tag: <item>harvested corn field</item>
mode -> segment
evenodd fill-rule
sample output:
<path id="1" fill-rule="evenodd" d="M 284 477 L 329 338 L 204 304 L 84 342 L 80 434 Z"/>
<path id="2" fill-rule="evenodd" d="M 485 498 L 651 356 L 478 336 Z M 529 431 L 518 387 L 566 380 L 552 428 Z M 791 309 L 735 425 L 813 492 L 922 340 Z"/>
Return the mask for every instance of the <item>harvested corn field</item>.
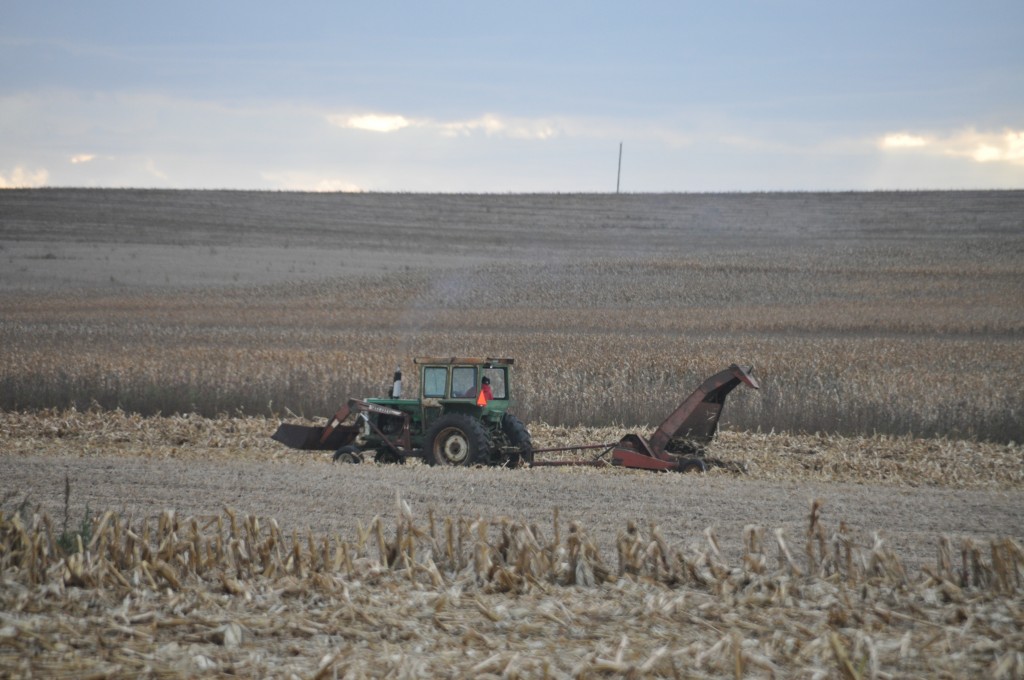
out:
<path id="1" fill-rule="evenodd" d="M 736 395 L 726 414 L 729 424 L 743 430 L 910 435 L 1024 442 L 1024 222 L 1024 191 L 713 195 L 382 195 L 48 190 L 0 193 L 0 343 L 7 359 L 0 366 L 0 409 L 99 406 L 149 414 L 174 412 L 327 415 L 345 398 L 382 395 L 397 364 L 409 371 L 413 356 L 511 356 L 517 360 L 516 413 L 525 421 L 572 425 L 641 425 L 656 422 L 707 376 L 734 362 L 753 366 L 764 388 L 756 395 Z"/>
<path id="2" fill-rule="evenodd" d="M 753 523 L 743 528 L 741 555 L 729 558 L 710 527 L 694 546 L 669 543 L 658 526 L 626 522 L 611 545 L 615 558 L 607 560 L 584 524 L 554 514 L 546 524 L 414 514 L 399 497 L 391 517 L 358 524 L 348 537 L 290 530 L 273 520 L 226 510 L 213 517 L 180 516 L 171 511 L 136 519 L 106 511 L 69 545 L 50 517 L 23 512 L 0 518 L 0 567 L 3 571 L 0 667 L 11 677 L 261 676 L 290 677 L 663 677 L 1019 677 L 1024 671 L 1020 614 L 1024 599 L 1024 553 L 1018 540 L 1002 539 L 986 543 L 937 541 L 934 561 L 916 571 L 907 568 L 878 534 L 868 536 L 845 524 L 824 525 L 819 502 L 810 503 L 802 536 Z"/>
<path id="3" fill-rule="evenodd" d="M 756 433 L 728 431 L 720 433 L 711 448 L 712 459 L 723 464 L 710 466 L 707 475 L 768 481 L 808 481 L 963 489 L 1024 490 L 1024 450 L 1020 445 L 879 435 L 854 437 Z M 265 417 L 229 417 L 207 418 L 195 415 L 145 417 L 120 411 L 50 410 L 30 413 L 0 412 L 0 449 L 11 455 L 52 456 L 59 460 L 120 455 L 158 460 L 227 462 L 234 461 L 330 463 L 331 453 L 291 451 L 269 438 L 279 420 Z M 535 448 L 566 447 L 615 442 L 638 428 L 553 426 L 545 423 L 530 423 Z M 601 457 L 601 450 L 543 453 L 544 460 L 586 460 Z M 422 464 L 413 459 L 405 464 L 418 467 Z"/>
<path id="4" fill-rule="evenodd" d="M 4 580 L 0 668 L 13 677 L 105 675 L 109 677 L 235 675 L 289 677 L 591 677 L 606 674 L 646 677 L 901 677 L 926 675 L 1018 677 L 1023 671 L 1021 607 L 1024 603 L 1019 447 L 886 437 L 860 438 L 725 433 L 712 448 L 713 455 L 735 465 L 695 476 L 602 469 L 450 469 L 419 465 L 337 465 L 327 455 L 290 451 L 268 439 L 277 422 L 266 418 L 149 417 L 109 412 L 43 412 L 0 417 Z M 554 446 L 618 438 L 621 428 L 567 428 L 533 425 L 536 442 Z"/>
<path id="5" fill-rule="evenodd" d="M 0 677 L 846 677 L 1024 677 L 1022 601 L 1024 338 L 1024 192 L 606 196 L 450 196 L 48 190 L 0 192 L 0 531 Z M 288 450 L 268 438 L 281 420 L 319 424 L 346 398 L 383 395 L 395 367 L 414 356 L 515 356 L 515 412 L 529 425 L 536 448 L 618 441 L 626 432 L 646 433 L 706 376 L 734 362 L 752 365 L 763 389 L 730 396 L 707 474 L 661 474 L 605 468 L 432 468 L 425 465 L 333 465 L 329 455 Z"/>

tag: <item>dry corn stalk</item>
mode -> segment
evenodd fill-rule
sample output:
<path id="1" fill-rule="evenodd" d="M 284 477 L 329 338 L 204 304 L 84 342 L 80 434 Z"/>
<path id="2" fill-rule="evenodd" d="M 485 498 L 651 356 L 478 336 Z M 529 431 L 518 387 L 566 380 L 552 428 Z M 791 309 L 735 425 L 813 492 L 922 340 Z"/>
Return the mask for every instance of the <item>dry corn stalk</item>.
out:
<path id="1" fill-rule="evenodd" d="M 285 542 L 275 521 L 239 516 L 226 507 L 222 516 L 202 522 L 167 512 L 153 518 L 130 521 L 113 512 L 95 519 L 92 541 L 76 544 L 70 554 L 49 546 L 47 518 L 37 516 L 28 527 L 18 515 L 0 518 L 0 559 L 6 586 L 0 593 L 0 668 L 6 668 L 5 648 L 19 653 L 45 633 L 30 633 L 17 604 L 38 591 L 43 612 L 48 591 L 66 598 L 105 598 L 114 613 L 105 628 L 129 645 L 151 645 L 139 654 L 155 663 L 154 644 L 172 659 L 171 640 L 203 645 L 201 668 L 219 667 L 226 657 L 285 634 L 305 645 L 335 631 L 344 638 L 390 645 L 380 638 L 400 620 L 411 621 L 402 634 L 415 641 L 433 634 L 461 636 L 458 655 L 448 656 L 443 643 L 432 642 L 431 674 L 458 666 L 467 672 L 612 672 L 630 674 L 792 672 L 799 668 L 829 669 L 843 677 L 865 669 L 900 668 L 909 675 L 941 670 L 1015 677 L 1021 633 L 1011 625 L 1024 597 L 1024 552 L 1016 541 L 964 542 L 961 566 L 953 565 L 949 539 L 941 541 L 935 566 L 910 576 L 881 540 L 862 545 L 842 526 L 829 557 L 846 575 L 799 568 L 781 531 L 775 534 L 782 556 L 774 570 L 765 558 L 764 531 L 753 524 L 744 529 L 744 555 L 731 565 L 709 529 L 696 549 L 670 546 L 653 524 L 644 532 L 631 522 L 617 539 L 619 571 L 605 569 L 598 548 L 577 521 L 563 537 L 556 514 L 552 542 L 541 541 L 539 529 L 508 519 L 429 518 L 423 527 L 401 501 L 395 526 L 378 517 L 351 542 L 311 534 Z M 379 652 L 372 661 L 352 649 L 343 654 L 326 650 L 307 674 L 347 670 L 372 675 L 412 671 L 411 656 Z M 500 654 L 498 644 L 512 630 L 516 640 L 543 640 L 568 633 L 556 654 L 523 647 Z M 602 642 L 580 654 L 570 632 L 582 625 L 595 632 L 613 620 L 620 621 L 614 636 L 600 634 Z M 821 516 L 812 510 L 807 531 L 819 559 Z M 300 615 L 281 618 L 288 597 L 304 601 Z M 52 627 L 53 640 L 78 634 L 74 623 Z M 226 598 L 229 608 L 207 616 L 190 615 Z M 196 654 L 179 663 L 178 672 L 196 673 Z M 464 657 L 464 650 L 479 645 L 487 656 Z M 367 556 L 368 544 L 376 544 L 377 560 Z M 945 647 L 918 654 L 941 639 Z M 254 666 L 264 675 L 282 667 Z M 157 603 L 157 609 L 135 609 L 146 602 Z M 870 638 L 859 630 L 873 621 Z M 74 610 L 73 599 L 56 611 Z M 385 600 L 393 610 L 373 609 Z M 997 639 L 982 631 L 1002 631 Z"/>

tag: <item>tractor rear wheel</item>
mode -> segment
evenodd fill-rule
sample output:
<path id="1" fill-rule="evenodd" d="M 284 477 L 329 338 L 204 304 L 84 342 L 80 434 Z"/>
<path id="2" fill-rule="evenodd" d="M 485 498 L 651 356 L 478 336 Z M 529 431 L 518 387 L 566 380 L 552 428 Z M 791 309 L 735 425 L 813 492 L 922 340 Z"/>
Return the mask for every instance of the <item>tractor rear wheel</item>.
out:
<path id="1" fill-rule="evenodd" d="M 429 448 L 426 459 L 429 464 L 456 466 L 468 466 L 485 458 L 489 445 L 487 434 L 480 422 L 472 417 L 462 414 L 448 414 L 438 419 L 427 434 L 426 443 Z"/>
<path id="2" fill-rule="evenodd" d="M 512 413 L 506 412 L 502 418 L 501 424 L 502 430 L 510 445 L 518 448 L 519 452 L 510 456 L 505 465 L 510 468 L 517 468 L 521 462 L 528 466 L 532 465 L 533 459 L 532 441 L 529 432 L 523 423 Z"/>

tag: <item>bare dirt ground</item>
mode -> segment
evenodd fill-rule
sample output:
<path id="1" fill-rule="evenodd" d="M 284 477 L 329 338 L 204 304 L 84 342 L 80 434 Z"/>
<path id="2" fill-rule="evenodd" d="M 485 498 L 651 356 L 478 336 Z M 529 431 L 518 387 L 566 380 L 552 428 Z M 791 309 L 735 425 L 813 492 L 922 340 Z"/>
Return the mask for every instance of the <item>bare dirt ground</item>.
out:
<path id="1" fill-rule="evenodd" d="M 1024 504 L 1019 490 L 897 489 L 885 486 L 835 483 L 764 482 L 723 476 L 667 475 L 613 470 L 571 471 L 538 468 L 531 470 L 433 469 L 422 466 L 334 466 L 328 461 L 294 455 L 269 464 L 259 461 L 147 459 L 128 456 L 74 457 L 24 456 L 0 458 L 4 494 L 25 494 L 53 517 L 61 517 L 65 474 L 71 479 L 75 505 L 87 504 L 93 511 L 111 509 L 136 517 L 155 516 L 169 508 L 184 516 L 213 517 L 228 507 L 240 513 L 276 519 L 284 530 L 353 537 L 358 523 L 368 526 L 374 517 L 395 518 L 396 496 L 408 502 L 415 512 L 489 519 L 504 517 L 542 526 L 550 525 L 555 507 L 564 519 L 578 521 L 609 550 L 629 519 L 641 524 L 656 523 L 671 542 L 703 541 L 703 530 L 713 528 L 727 553 L 738 559 L 744 526 L 752 524 L 785 529 L 792 538 L 802 538 L 812 498 L 825 501 L 823 521 L 834 526 L 841 520 L 869 535 L 875 530 L 912 567 L 934 560 L 940 537 L 987 539 L 997 537 L 1024 539 Z"/>
<path id="2" fill-rule="evenodd" d="M 483 262 L 562 263 L 612 257 L 638 259 L 732 257 L 739 261 L 768 251 L 791 250 L 798 261 L 836 257 L 851 264 L 880 256 L 926 263 L 935 243 L 954 238 L 960 245 L 955 255 L 999 261 L 1020 256 L 1022 192 L 954 192 L 605 195 L 512 194 L 470 195 L 375 194 L 46 189 L 2 192 L 0 205 L 0 291 L 59 290 L 71 287 L 110 291 L 293 282 L 452 266 L 469 267 Z"/>
<path id="3" fill-rule="evenodd" d="M 0 494 L 8 511 L 22 501 L 59 519 L 64 513 L 65 479 L 69 482 L 71 515 L 113 510 L 125 517 L 154 517 L 169 509 L 182 516 L 215 517 L 228 507 L 237 513 L 275 519 L 286 530 L 351 538 L 376 517 L 396 519 L 396 498 L 407 502 L 415 514 L 487 519 L 506 518 L 540 526 L 550 525 L 556 508 L 564 521 L 579 521 L 609 552 L 628 521 L 658 525 L 672 544 L 705 541 L 704 530 L 713 529 L 725 553 L 738 560 L 744 527 L 754 524 L 802 540 L 812 499 L 823 500 L 822 522 L 835 528 L 842 521 L 870 544 L 874 531 L 912 568 L 934 561 L 940 538 L 987 540 L 1002 537 L 1024 540 L 1024 503 L 1019 446 L 949 443 L 939 448 L 931 441 L 889 437 L 864 441 L 723 432 L 710 454 L 747 467 L 744 475 L 719 469 L 703 475 L 659 474 L 608 468 L 458 469 L 429 467 L 414 459 L 403 465 L 335 465 L 324 453 L 289 450 L 269 438 L 277 422 L 266 418 L 203 419 L 194 417 L 146 418 L 118 413 L 88 412 L 0 417 Z M 537 447 L 615 440 L 621 432 L 533 426 Z M 878 467 L 878 459 L 894 461 L 895 467 Z M 961 458 L 962 467 L 948 463 Z"/>

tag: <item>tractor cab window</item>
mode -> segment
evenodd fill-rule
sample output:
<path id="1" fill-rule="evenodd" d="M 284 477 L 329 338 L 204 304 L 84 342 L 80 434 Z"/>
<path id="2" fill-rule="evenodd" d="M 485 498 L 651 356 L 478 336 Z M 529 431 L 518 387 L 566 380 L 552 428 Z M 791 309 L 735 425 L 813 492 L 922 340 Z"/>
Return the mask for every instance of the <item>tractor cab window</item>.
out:
<path id="1" fill-rule="evenodd" d="M 483 370 L 483 375 L 489 379 L 493 399 L 508 399 L 507 391 L 506 372 L 505 368 L 488 368 Z"/>
<path id="2" fill-rule="evenodd" d="M 423 396 L 427 398 L 444 398 L 447 385 L 447 368 L 443 367 L 424 367 L 424 377 Z"/>
<path id="3" fill-rule="evenodd" d="M 476 381 L 476 369 L 472 367 L 455 367 L 452 371 L 452 383 L 451 398 L 458 398 L 475 397 L 477 388 Z"/>

